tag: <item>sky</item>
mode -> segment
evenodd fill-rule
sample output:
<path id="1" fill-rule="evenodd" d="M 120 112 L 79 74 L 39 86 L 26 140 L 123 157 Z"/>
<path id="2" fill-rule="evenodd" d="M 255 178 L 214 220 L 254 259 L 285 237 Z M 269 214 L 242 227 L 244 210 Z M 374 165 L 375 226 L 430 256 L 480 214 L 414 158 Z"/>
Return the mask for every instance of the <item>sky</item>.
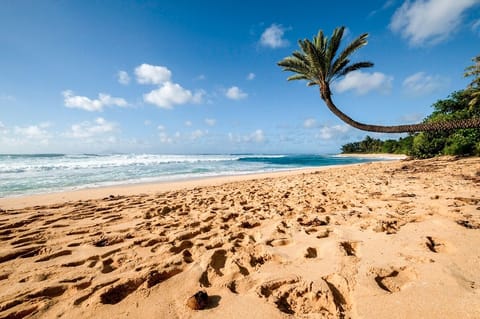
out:
<path id="1" fill-rule="evenodd" d="M 311 39 L 320 29 L 329 36 L 338 25 L 348 28 L 342 43 L 348 43 L 364 32 L 369 34 L 368 44 L 353 55 L 352 61 L 372 61 L 374 67 L 352 73 L 332 83 L 333 100 L 340 109 L 354 119 L 371 124 L 405 124 L 420 121 L 432 112 L 432 104 L 467 86 L 470 80 L 463 76 L 465 69 L 480 52 L 480 0 L 446 0 L 294 1 L 152 1 L 46 1 L 5 0 L 0 3 L 0 154 L 50 153 L 119 153 L 206 154 L 259 153 L 271 154 L 304 153 L 317 154 L 338 153 L 342 144 L 363 139 L 367 135 L 383 139 L 400 137 L 396 135 L 366 133 L 350 127 L 330 113 L 320 98 L 318 87 L 307 87 L 303 81 L 286 82 L 289 72 L 284 72 L 276 64 L 298 48 L 298 39 Z"/>

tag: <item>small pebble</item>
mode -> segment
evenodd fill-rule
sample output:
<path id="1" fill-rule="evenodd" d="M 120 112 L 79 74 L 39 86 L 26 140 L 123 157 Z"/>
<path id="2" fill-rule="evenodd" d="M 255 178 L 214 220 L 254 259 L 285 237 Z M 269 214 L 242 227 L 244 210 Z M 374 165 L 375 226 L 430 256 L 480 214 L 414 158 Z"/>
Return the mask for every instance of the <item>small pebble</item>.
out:
<path id="1" fill-rule="evenodd" d="M 194 310 L 201 310 L 205 309 L 208 303 L 208 294 L 204 291 L 198 291 L 198 292 L 194 294 L 194 295 L 187 299 L 186 305 L 190 308 Z"/>

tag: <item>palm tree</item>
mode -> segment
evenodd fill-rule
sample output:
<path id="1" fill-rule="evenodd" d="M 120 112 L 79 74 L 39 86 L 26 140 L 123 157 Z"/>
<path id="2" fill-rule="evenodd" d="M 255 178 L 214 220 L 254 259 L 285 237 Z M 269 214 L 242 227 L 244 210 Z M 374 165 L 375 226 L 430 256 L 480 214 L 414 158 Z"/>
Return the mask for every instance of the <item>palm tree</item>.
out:
<path id="1" fill-rule="evenodd" d="M 363 62 L 351 63 L 349 57 L 357 50 L 367 44 L 367 33 L 361 35 L 349 44 L 337 55 L 345 29 L 343 26 L 335 29 L 330 39 L 324 35 L 322 30 L 313 38 L 313 42 L 307 39 L 298 41 L 301 51 L 295 51 L 292 55 L 285 58 L 277 64 L 285 71 L 290 71 L 296 73 L 288 78 L 289 81 L 294 80 L 308 80 L 308 86 L 318 85 L 320 90 L 321 97 L 329 109 L 333 113 L 346 123 L 361 130 L 374 132 L 387 133 L 408 133 L 424 131 L 436 131 L 463 128 L 473 128 L 480 127 L 480 118 L 463 119 L 441 122 L 423 123 L 407 125 L 388 126 L 372 125 L 361 123 L 354 120 L 337 108 L 333 102 L 331 96 L 330 83 L 335 80 L 351 72 L 364 68 L 372 67 L 374 63 L 368 62 Z"/>
<path id="2" fill-rule="evenodd" d="M 469 76 L 475 77 L 469 85 L 467 91 L 471 99 L 469 103 L 469 107 L 474 109 L 475 105 L 480 106 L 480 55 L 472 59 L 474 61 L 474 65 L 472 65 L 466 68 L 466 73 L 463 75 L 466 77 L 471 77 Z"/>

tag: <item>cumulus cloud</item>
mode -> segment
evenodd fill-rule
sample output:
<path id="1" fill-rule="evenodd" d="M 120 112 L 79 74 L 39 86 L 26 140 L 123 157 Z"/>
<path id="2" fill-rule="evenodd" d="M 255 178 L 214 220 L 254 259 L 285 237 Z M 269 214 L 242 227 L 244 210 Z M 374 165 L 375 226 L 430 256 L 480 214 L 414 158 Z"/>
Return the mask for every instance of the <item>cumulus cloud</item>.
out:
<path id="1" fill-rule="evenodd" d="M 148 93 L 143 95 L 144 101 L 148 103 L 153 104 L 161 108 L 170 109 L 175 105 L 184 104 L 190 101 L 194 101 L 194 95 L 188 90 L 176 83 L 169 82 L 165 82 L 162 86 Z"/>
<path id="2" fill-rule="evenodd" d="M 264 30 L 264 31 L 261 36 L 260 40 L 260 44 L 263 46 L 273 48 L 279 48 L 284 47 L 289 45 L 289 42 L 285 39 L 283 37 L 286 30 L 283 26 L 275 24 L 272 24 L 271 26 Z"/>
<path id="3" fill-rule="evenodd" d="M 412 95 L 418 96 L 423 95 L 427 95 L 436 91 L 444 87 L 448 84 L 448 79 L 442 77 L 437 75 L 434 76 L 426 74 L 425 72 L 418 72 L 408 77 L 403 81 L 402 85 L 407 92 Z"/>
<path id="4" fill-rule="evenodd" d="M 87 121 L 77 124 L 72 125 L 70 130 L 66 135 L 73 138 L 88 138 L 114 132 L 117 130 L 117 126 L 114 122 L 109 122 L 103 118 L 99 117 L 94 120 L 93 122 Z"/>
<path id="5" fill-rule="evenodd" d="M 253 132 L 245 135 L 237 135 L 230 132 L 228 135 L 228 137 L 230 141 L 238 144 L 243 143 L 258 143 L 258 144 L 266 142 L 266 138 L 264 133 L 262 129 L 258 129 Z"/>
<path id="6" fill-rule="evenodd" d="M 87 97 L 83 96 L 78 96 L 74 95 L 74 92 L 70 90 L 67 90 L 62 93 L 64 97 L 64 103 L 66 107 L 71 108 L 77 108 L 82 109 L 88 111 L 102 111 L 104 107 L 109 106 L 115 106 L 124 107 L 129 104 L 123 98 L 113 97 L 107 94 L 101 93 L 99 94 L 98 99 L 91 99 Z"/>
<path id="7" fill-rule="evenodd" d="M 165 144 L 172 144 L 173 142 L 173 138 L 169 136 L 166 132 L 162 130 L 162 131 L 159 132 L 159 139 L 160 143 Z"/>
<path id="8" fill-rule="evenodd" d="M 247 80 L 251 80 L 255 79 L 256 75 L 253 73 L 249 73 L 246 78 Z"/>
<path id="9" fill-rule="evenodd" d="M 38 125 L 32 125 L 24 127 L 15 126 L 14 128 L 14 132 L 16 135 L 20 135 L 28 139 L 41 140 L 46 141 L 50 138 L 50 134 L 47 130 L 47 128 L 51 126 L 50 125 L 49 123 L 42 123 Z"/>
<path id="10" fill-rule="evenodd" d="M 317 122 L 315 118 L 307 118 L 304 122 L 303 124 L 304 128 L 312 128 L 316 127 L 317 123 Z"/>
<path id="11" fill-rule="evenodd" d="M 235 135 L 231 133 L 228 134 L 230 140 L 237 143 L 261 143 L 265 142 L 266 139 L 263 130 L 259 129 L 258 129 L 253 132 L 249 134 L 243 135 Z"/>
<path id="12" fill-rule="evenodd" d="M 340 93 L 350 90 L 354 90 L 358 94 L 365 94 L 373 90 L 379 91 L 383 93 L 389 93 L 392 87 L 393 78 L 392 76 L 388 76 L 382 73 L 378 72 L 371 73 L 358 71 L 353 72 L 349 73 L 342 79 L 334 83 L 333 86 L 336 91 Z"/>
<path id="13" fill-rule="evenodd" d="M 137 78 L 137 82 L 141 84 L 162 84 L 170 80 L 172 74 L 170 70 L 163 66 L 158 66 L 147 64 L 143 64 L 135 68 L 135 73 Z"/>
<path id="14" fill-rule="evenodd" d="M 247 138 L 247 142 L 263 143 L 266 139 L 263 130 L 259 129 L 257 129 L 257 130 L 250 134 L 251 135 Z"/>
<path id="15" fill-rule="evenodd" d="M 412 46 L 431 45 L 441 42 L 448 38 L 457 28 L 462 23 L 463 17 L 463 13 L 468 9 L 478 3 L 478 0 L 418 0 L 414 1 L 405 1 L 401 7 L 397 9 L 392 18 L 390 25 L 390 29 L 394 32 L 400 33 L 403 38 L 407 39 Z"/>
<path id="16" fill-rule="evenodd" d="M 235 86 L 233 86 L 228 89 L 227 90 L 225 94 L 227 98 L 235 100 L 239 100 L 248 97 L 248 94 L 242 91 L 239 87 Z"/>
<path id="17" fill-rule="evenodd" d="M 216 124 L 216 120 L 214 119 L 207 118 L 206 117 L 205 122 L 208 126 L 214 126 Z"/>
<path id="18" fill-rule="evenodd" d="M 143 95 L 143 98 L 146 103 L 152 104 L 165 109 L 172 109 L 174 105 L 179 105 L 189 103 L 202 103 L 203 99 L 206 94 L 205 90 L 197 90 L 194 94 L 190 90 L 183 88 L 180 84 L 170 81 L 172 75 L 171 71 L 167 68 L 163 66 L 158 66 L 146 64 L 142 64 L 135 69 L 135 73 L 137 77 L 137 82 L 141 84 L 154 84 L 159 86 L 159 87 Z"/>
<path id="19" fill-rule="evenodd" d="M 198 129 L 194 131 L 190 134 L 192 140 L 196 140 L 200 138 L 201 138 L 207 134 L 208 134 L 208 131 L 203 131 L 199 129 Z"/>
<path id="20" fill-rule="evenodd" d="M 192 122 L 188 120 L 187 121 L 186 120 L 184 124 L 186 124 L 184 125 L 188 127 L 192 126 Z"/>
<path id="21" fill-rule="evenodd" d="M 338 139 L 342 139 L 342 136 L 350 130 L 349 126 L 344 124 L 344 125 L 325 126 L 321 128 L 317 134 L 316 133 L 316 137 L 323 140 Z"/>
<path id="22" fill-rule="evenodd" d="M 120 71 L 118 71 L 117 76 L 118 81 L 120 84 L 127 85 L 130 83 L 130 78 L 127 72 L 122 70 Z"/>

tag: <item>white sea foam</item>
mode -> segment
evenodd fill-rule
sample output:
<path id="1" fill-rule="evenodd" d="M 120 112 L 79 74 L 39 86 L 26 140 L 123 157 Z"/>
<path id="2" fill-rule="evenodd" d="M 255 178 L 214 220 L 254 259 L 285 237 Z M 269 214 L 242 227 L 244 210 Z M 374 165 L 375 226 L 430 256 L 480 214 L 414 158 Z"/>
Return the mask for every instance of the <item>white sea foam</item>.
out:
<path id="1" fill-rule="evenodd" d="M 0 197 L 104 186 L 135 183 L 156 182 L 165 182 L 177 180 L 184 180 L 216 176 L 225 176 L 267 172 L 311 166 L 320 166 L 336 164 L 345 164 L 366 161 L 365 159 L 335 158 L 330 156 L 308 155 L 168 155 L 142 154 L 125 154 L 103 155 L 88 154 L 74 155 L 51 155 L 0 155 Z"/>

